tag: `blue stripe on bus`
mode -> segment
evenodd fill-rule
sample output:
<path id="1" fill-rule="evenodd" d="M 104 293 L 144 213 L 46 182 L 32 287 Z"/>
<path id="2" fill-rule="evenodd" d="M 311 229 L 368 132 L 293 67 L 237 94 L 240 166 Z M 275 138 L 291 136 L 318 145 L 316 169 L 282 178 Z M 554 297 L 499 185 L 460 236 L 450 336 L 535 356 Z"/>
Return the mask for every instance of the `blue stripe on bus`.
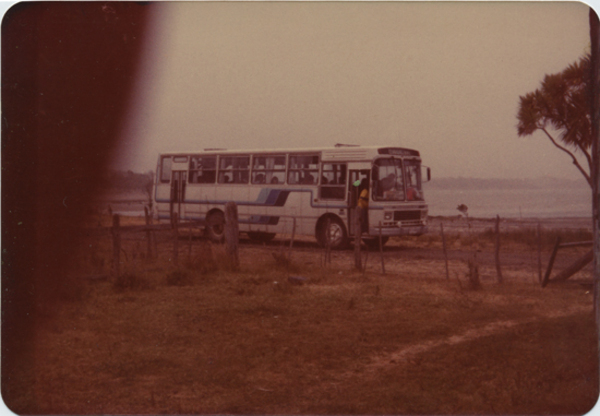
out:
<path id="1" fill-rule="evenodd" d="M 279 216 L 269 216 L 253 215 L 245 219 L 241 219 L 237 222 L 245 224 L 266 225 L 278 225 L 280 218 Z M 184 215 L 180 220 L 204 220 L 206 217 L 191 215 Z M 158 219 L 170 220 L 170 215 L 159 214 Z"/>
<path id="2" fill-rule="evenodd" d="M 290 193 L 295 192 L 309 192 L 311 195 L 311 199 L 310 203 L 312 208 L 344 209 L 348 208 L 345 203 L 332 205 L 331 203 L 323 204 L 315 204 L 313 201 L 313 189 L 280 189 L 262 188 L 255 201 L 251 202 L 241 201 L 235 201 L 237 205 L 246 206 L 274 206 L 281 207 L 285 206 Z M 230 200 L 203 200 L 185 199 L 182 203 L 221 205 L 226 204 Z M 170 199 L 156 199 L 156 203 L 171 203 Z M 383 207 L 374 206 L 369 209 L 383 209 Z"/>

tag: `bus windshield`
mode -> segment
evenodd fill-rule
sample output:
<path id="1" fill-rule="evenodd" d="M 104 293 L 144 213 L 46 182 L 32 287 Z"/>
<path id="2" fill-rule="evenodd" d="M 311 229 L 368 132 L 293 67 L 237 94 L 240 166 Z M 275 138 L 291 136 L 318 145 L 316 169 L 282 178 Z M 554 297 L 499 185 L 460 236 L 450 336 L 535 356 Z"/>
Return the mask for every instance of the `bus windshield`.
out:
<path id="1" fill-rule="evenodd" d="M 405 167 L 406 189 L 406 195 L 408 201 L 423 201 L 423 193 L 421 185 L 421 170 L 419 161 L 409 160 L 405 160 L 404 163 Z"/>
<path id="2" fill-rule="evenodd" d="M 373 196 L 374 200 L 387 201 L 401 201 L 405 200 L 403 177 L 402 160 L 393 158 L 376 159 L 374 169 L 374 177 L 379 179 L 374 181 L 374 187 Z"/>
<path id="3" fill-rule="evenodd" d="M 374 182 L 374 190 L 373 194 L 374 200 L 385 201 L 422 201 L 423 197 L 421 175 L 421 168 L 419 160 L 404 160 L 393 158 L 388 159 L 379 159 L 375 161 L 374 172 L 374 178 L 378 178 Z"/>

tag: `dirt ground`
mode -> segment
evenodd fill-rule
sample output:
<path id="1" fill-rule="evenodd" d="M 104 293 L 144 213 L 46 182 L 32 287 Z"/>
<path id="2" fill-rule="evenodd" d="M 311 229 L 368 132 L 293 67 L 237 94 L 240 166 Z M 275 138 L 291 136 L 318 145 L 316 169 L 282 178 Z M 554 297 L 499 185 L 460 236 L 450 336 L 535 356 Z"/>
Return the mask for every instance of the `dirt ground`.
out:
<path id="1" fill-rule="evenodd" d="M 32 394 L 12 405 L 29 413 L 58 414 L 532 414 L 585 414 L 598 399 L 598 349 L 590 287 L 581 281 L 591 277 L 587 268 L 566 283 L 539 287 L 538 246 L 510 238 L 502 239 L 501 260 L 504 284 L 497 283 L 493 240 L 470 234 L 472 226 L 447 232 L 448 279 L 441 239 L 437 235 L 392 239 L 384 249 L 385 275 L 379 250 L 362 253 L 366 271 L 355 271 L 353 250 L 332 251 L 330 257 L 309 238 L 296 238 L 290 251 L 288 235 L 265 244 L 241 238 L 239 270 L 233 269 L 224 247 L 207 243 L 196 235 L 179 237 L 178 267 L 173 264 L 172 243 L 166 236 L 157 246 L 162 257 L 150 261 L 142 256 L 146 244 L 137 237 L 123 240 L 122 277 L 102 279 L 100 271 L 109 269 L 110 240 L 91 242 L 82 252 L 76 270 L 81 279 L 81 296 L 66 303 L 40 323 L 36 336 L 35 358 L 30 367 L 34 380 Z M 588 248 L 562 249 L 554 267 L 559 270 L 581 256 Z M 478 291 L 469 288 L 467 260 L 475 254 L 482 286 Z M 554 235 L 543 244 L 542 267 L 545 272 Z"/>

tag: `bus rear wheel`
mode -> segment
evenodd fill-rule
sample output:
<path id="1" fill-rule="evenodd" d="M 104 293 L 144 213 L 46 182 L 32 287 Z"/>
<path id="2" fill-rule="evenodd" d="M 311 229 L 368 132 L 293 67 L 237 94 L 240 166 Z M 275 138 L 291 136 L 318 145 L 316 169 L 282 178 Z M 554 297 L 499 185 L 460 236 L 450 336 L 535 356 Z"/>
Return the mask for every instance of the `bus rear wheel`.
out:
<path id="1" fill-rule="evenodd" d="M 247 232 L 248 236 L 251 240 L 255 241 L 266 242 L 273 240 L 276 235 L 275 233 L 257 232 Z"/>
<path id="2" fill-rule="evenodd" d="M 225 222 L 224 213 L 220 211 L 216 211 L 209 214 L 206 219 L 205 232 L 208 239 L 213 242 L 220 243 L 224 242 L 224 228 Z"/>
<path id="3" fill-rule="evenodd" d="M 347 237 L 347 233 L 344 225 L 339 218 L 329 218 L 322 221 L 318 231 L 317 240 L 321 246 L 326 247 L 327 245 L 327 241 L 329 238 L 329 244 L 331 249 L 342 249 L 346 247 L 348 242 Z"/>

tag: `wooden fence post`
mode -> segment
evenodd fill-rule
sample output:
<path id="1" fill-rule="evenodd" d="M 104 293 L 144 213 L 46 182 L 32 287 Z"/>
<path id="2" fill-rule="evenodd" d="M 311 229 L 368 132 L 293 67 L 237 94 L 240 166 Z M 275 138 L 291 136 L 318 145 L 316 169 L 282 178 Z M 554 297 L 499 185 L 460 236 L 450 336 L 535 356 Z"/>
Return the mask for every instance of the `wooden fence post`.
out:
<path id="1" fill-rule="evenodd" d="M 291 237 L 290 244 L 288 250 L 288 257 L 287 255 L 288 260 L 289 262 L 291 258 L 291 254 L 294 242 L 296 226 L 296 219 L 297 218 L 293 217 L 293 223 Z"/>
<path id="2" fill-rule="evenodd" d="M 152 258 L 153 257 L 152 250 L 152 232 L 149 230 L 146 231 L 147 246 L 147 250 L 146 259 L 148 260 Z M 148 206 L 144 206 L 145 222 L 147 227 L 148 226 L 150 225 L 150 217 L 149 213 Z"/>
<path id="3" fill-rule="evenodd" d="M 323 257 L 322 264 L 324 266 L 331 263 L 330 250 L 331 246 L 330 237 L 331 239 L 330 225 L 331 223 L 330 218 L 327 218 L 325 224 L 325 236 Z"/>
<path id="4" fill-rule="evenodd" d="M 354 246 L 355 268 L 361 271 L 363 270 L 362 264 L 361 253 L 361 236 L 362 232 L 361 221 L 362 209 L 361 207 L 357 207 L 354 212 L 355 212 L 355 216 L 353 220 L 354 222 L 354 227 L 355 237 Z"/>
<path id="5" fill-rule="evenodd" d="M 446 277 L 448 281 L 449 279 L 449 273 L 448 256 L 447 252 L 446 241 L 444 231 L 443 223 L 440 223 L 441 233 L 442 238 L 443 250 L 445 261 Z"/>
<path id="6" fill-rule="evenodd" d="M 225 232 L 226 250 L 232 262 L 233 269 L 236 270 L 239 268 L 239 253 L 238 251 L 239 239 L 238 212 L 236 203 L 231 201 L 225 204 Z"/>
<path id="7" fill-rule="evenodd" d="M 190 226 L 188 229 L 189 233 L 188 238 L 188 260 L 191 264 L 192 254 L 192 240 L 193 228 Z"/>
<path id="8" fill-rule="evenodd" d="M 172 216 L 172 220 L 173 238 L 174 238 L 173 245 L 173 263 L 178 266 L 179 241 L 179 231 L 178 229 L 179 217 L 177 212 L 174 212 Z"/>
<path id="9" fill-rule="evenodd" d="M 537 227 L 537 240 L 538 262 L 538 280 L 541 285 L 542 279 L 542 257 L 541 253 L 542 249 L 541 228 L 541 222 L 538 222 Z"/>
<path id="10" fill-rule="evenodd" d="M 383 249 L 382 229 L 382 223 L 380 220 L 379 225 L 379 243 L 381 259 L 382 274 L 385 274 L 385 267 Z"/>
<path id="11" fill-rule="evenodd" d="M 120 274 L 120 255 L 121 247 L 120 230 L 119 232 L 120 224 L 120 218 L 118 214 L 114 214 L 112 217 L 112 227 L 111 231 L 113 239 L 113 258 L 112 273 L 115 278 L 118 278 Z"/>
<path id="12" fill-rule="evenodd" d="M 503 284 L 503 278 L 501 269 L 500 256 L 500 219 L 498 214 L 496 220 L 496 225 L 495 230 L 496 234 L 495 255 L 495 259 L 497 275 L 497 280 L 499 284 Z"/>

